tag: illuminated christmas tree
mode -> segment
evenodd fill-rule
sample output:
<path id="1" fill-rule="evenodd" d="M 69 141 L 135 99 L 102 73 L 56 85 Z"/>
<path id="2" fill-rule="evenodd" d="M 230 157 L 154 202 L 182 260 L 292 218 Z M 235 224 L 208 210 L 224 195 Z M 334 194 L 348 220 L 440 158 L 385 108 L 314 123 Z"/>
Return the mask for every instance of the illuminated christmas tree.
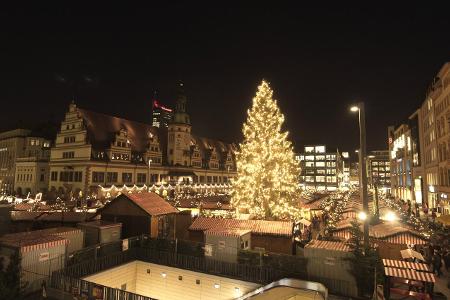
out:
<path id="1" fill-rule="evenodd" d="M 266 81 L 262 81 L 254 98 L 252 106 L 248 113 L 248 117 L 243 126 L 244 141 L 240 145 L 240 149 L 237 155 L 237 178 L 233 183 L 232 205 L 241 211 L 246 210 L 257 218 L 262 219 L 290 219 L 295 218 L 299 211 L 297 204 L 298 192 L 299 166 L 294 157 L 292 145 L 287 139 L 288 132 L 282 132 L 282 125 L 284 121 L 284 117 L 279 108 L 276 101 L 272 99 L 273 92 Z"/>

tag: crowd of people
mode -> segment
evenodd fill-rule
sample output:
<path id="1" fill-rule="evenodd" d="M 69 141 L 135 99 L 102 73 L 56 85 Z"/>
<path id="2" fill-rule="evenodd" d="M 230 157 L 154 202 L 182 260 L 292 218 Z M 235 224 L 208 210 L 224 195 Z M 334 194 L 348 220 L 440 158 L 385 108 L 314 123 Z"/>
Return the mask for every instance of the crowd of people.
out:
<path id="1" fill-rule="evenodd" d="M 450 269 L 450 251 L 445 249 L 437 245 L 430 244 L 426 249 L 421 251 L 424 256 L 426 263 L 430 265 L 432 268 L 433 273 L 439 277 L 443 275 L 442 269 L 444 266 L 447 273 Z"/>

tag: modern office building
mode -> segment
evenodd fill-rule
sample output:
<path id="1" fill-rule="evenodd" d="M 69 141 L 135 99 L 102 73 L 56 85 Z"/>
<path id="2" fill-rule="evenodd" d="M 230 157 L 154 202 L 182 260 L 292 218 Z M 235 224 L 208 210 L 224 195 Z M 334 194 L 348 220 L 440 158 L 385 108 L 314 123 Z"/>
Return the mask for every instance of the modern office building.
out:
<path id="1" fill-rule="evenodd" d="M 168 128 L 169 123 L 172 121 L 173 117 L 173 110 L 163 105 L 157 100 L 157 95 L 155 91 L 155 95 L 152 102 L 152 126 L 159 128 Z"/>
<path id="2" fill-rule="evenodd" d="M 390 173 L 390 167 L 389 150 L 375 150 L 368 153 L 366 165 L 367 169 L 369 187 L 381 189 L 388 193 L 391 188 Z"/>
<path id="3" fill-rule="evenodd" d="M 140 123 L 79 108 L 75 103 L 71 103 L 58 132 L 54 146 L 51 150 L 50 165 L 50 176 L 49 189 L 61 193 L 72 192 L 76 194 L 82 193 L 97 194 L 100 187 L 114 186 L 138 186 L 169 183 L 174 184 L 181 182 L 217 184 L 228 183 L 230 178 L 236 175 L 235 155 L 236 145 L 197 136 L 191 133 L 192 128 L 187 110 L 187 102 L 182 83 L 180 84 L 177 103 L 173 120 L 169 123 L 168 128 L 158 128 L 144 123 Z"/>
<path id="4" fill-rule="evenodd" d="M 0 193 L 14 194 L 16 191 L 15 183 L 25 183 L 26 189 L 36 185 L 36 180 L 40 182 L 41 177 L 47 167 L 44 161 L 48 161 L 50 145 L 50 141 L 44 138 L 35 136 L 31 130 L 23 129 L 17 129 L 5 132 L 0 134 Z M 16 161 L 20 161 L 20 168 L 16 169 Z M 46 180 L 45 174 L 42 183 Z"/>
<path id="5" fill-rule="evenodd" d="M 351 172 L 351 165 L 349 152 L 342 152 L 341 155 L 342 170 L 341 187 L 344 188 L 348 188 L 352 185 L 350 184 Z"/>
<path id="6" fill-rule="evenodd" d="M 327 152 L 325 145 L 304 146 L 304 152 L 297 156 L 301 166 L 301 182 L 305 188 L 318 191 L 333 191 L 338 188 L 342 177 L 342 169 L 341 156 L 338 151 L 333 151 Z"/>

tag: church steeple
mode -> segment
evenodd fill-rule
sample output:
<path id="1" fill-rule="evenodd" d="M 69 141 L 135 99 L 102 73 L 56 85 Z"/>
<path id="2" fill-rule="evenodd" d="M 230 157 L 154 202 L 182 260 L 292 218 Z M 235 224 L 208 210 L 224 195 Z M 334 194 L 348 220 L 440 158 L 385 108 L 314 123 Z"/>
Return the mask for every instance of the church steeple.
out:
<path id="1" fill-rule="evenodd" d="M 190 124 L 190 120 L 189 116 L 186 112 L 186 104 L 187 100 L 184 89 L 184 84 L 181 80 L 178 84 L 177 99 L 174 117 L 173 122 L 175 123 L 186 124 Z"/>

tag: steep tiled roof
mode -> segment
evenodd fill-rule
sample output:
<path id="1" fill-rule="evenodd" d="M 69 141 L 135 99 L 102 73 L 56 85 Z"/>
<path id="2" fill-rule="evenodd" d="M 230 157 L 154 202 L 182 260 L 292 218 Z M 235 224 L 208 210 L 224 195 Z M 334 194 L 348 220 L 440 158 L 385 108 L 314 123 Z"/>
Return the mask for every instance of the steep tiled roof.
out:
<path id="1" fill-rule="evenodd" d="M 157 129 L 148 124 L 141 123 L 113 116 L 103 114 L 83 109 L 78 108 L 78 111 L 83 119 L 87 130 L 90 143 L 96 148 L 106 148 L 110 146 L 111 142 L 113 142 L 117 133 L 122 129 L 127 130 L 127 137 L 130 142 L 132 150 L 142 152 L 146 151 L 147 146 L 152 136 L 157 134 Z"/>
<path id="2" fill-rule="evenodd" d="M 189 230 L 206 231 L 214 228 L 231 229 L 236 229 L 251 230 L 252 234 L 265 235 L 284 236 L 291 237 L 293 233 L 293 223 L 289 221 L 277 221 L 255 220 L 246 220 L 232 219 L 214 218 L 198 217 L 192 224 L 189 228 Z"/>
<path id="3" fill-rule="evenodd" d="M 122 129 L 126 130 L 128 135 L 127 137 L 130 142 L 132 151 L 145 152 L 152 136 L 157 136 L 164 158 L 167 148 L 167 132 L 163 129 L 159 129 L 148 124 L 137 122 L 84 109 L 77 108 L 78 113 L 83 120 L 86 127 L 89 141 L 95 149 L 101 149 L 108 148 L 115 139 L 115 135 Z M 209 160 L 210 153 L 210 149 L 216 149 L 218 154 L 218 159 L 223 162 L 226 158 L 226 155 L 230 150 L 233 156 L 237 148 L 236 145 L 193 135 L 191 135 L 191 144 L 199 147 L 202 158 Z"/>
<path id="4" fill-rule="evenodd" d="M 219 161 L 223 161 L 226 159 L 226 155 L 230 150 L 233 155 L 237 148 L 235 144 L 230 144 L 219 141 L 197 136 L 192 134 L 191 139 L 191 143 L 196 144 L 199 148 L 203 158 L 205 159 L 209 159 L 209 155 L 211 155 L 207 152 L 211 149 L 216 149 L 217 151 Z"/>
<path id="5" fill-rule="evenodd" d="M 143 192 L 143 193 L 122 194 L 116 198 L 125 197 L 129 199 L 146 212 L 151 216 L 166 215 L 164 214 L 178 213 L 178 210 L 165 200 L 161 197 L 155 193 L 150 192 L 150 193 Z M 114 201 L 113 199 L 111 203 Z"/>

